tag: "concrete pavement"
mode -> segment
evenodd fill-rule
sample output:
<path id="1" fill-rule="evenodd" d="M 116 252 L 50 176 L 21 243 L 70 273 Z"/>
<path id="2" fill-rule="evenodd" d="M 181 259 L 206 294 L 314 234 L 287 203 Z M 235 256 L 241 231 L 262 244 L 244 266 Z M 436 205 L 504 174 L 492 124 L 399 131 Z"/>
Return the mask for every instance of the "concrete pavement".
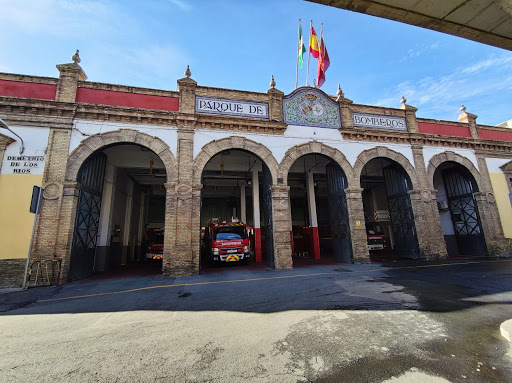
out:
<path id="1" fill-rule="evenodd" d="M 174 278 L 154 277 L 70 283 L 59 287 L 39 288 L 0 296 L 0 381 L 36 380 L 41 381 L 88 381 L 264 382 L 273 381 L 378 382 L 445 381 L 499 382 L 512 381 L 508 346 L 499 333 L 500 323 L 509 318 L 512 307 L 512 260 L 487 260 L 480 261 L 325 266 L 285 271 L 266 270 L 203 275 L 195 277 Z"/>

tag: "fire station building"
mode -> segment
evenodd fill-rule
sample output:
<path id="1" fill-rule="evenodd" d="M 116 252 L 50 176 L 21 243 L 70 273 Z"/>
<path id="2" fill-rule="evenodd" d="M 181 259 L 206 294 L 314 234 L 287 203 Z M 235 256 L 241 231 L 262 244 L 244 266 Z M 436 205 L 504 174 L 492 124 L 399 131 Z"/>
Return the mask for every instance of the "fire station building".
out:
<path id="1" fill-rule="evenodd" d="M 511 253 L 512 223 L 512 129 L 477 124 L 477 116 L 461 108 L 457 122 L 419 118 L 416 109 L 403 98 L 398 109 L 357 104 L 345 96 L 340 88 L 334 96 L 312 87 L 301 87 L 286 95 L 276 87 L 273 77 L 267 93 L 214 88 L 196 84 L 188 68 L 184 78 L 177 80 L 178 91 L 157 90 L 88 81 L 76 55 L 73 63 L 58 65 L 59 78 L 0 73 L 0 117 L 10 129 L 0 128 L 0 287 L 21 286 L 30 249 L 29 270 L 45 262 L 58 261 L 60 284 L 117 268 L 142 266 L 150 233 L 163 228 L 163 252 L 160 269 L 164 275 L 193 275 L 208 267 L 204 259 L 203 229 L 213 217 L 226 220 L 236 217 L 248 226 L 253 256 L 249 264 L 287 270 L 305 262 L 323 264 L 330 262 L 365 263 L 375 260 L 427 260 L 458 256 L 499 256 Z M 28 212 L 34 184 L 45 189 L 38 216 Z"/>

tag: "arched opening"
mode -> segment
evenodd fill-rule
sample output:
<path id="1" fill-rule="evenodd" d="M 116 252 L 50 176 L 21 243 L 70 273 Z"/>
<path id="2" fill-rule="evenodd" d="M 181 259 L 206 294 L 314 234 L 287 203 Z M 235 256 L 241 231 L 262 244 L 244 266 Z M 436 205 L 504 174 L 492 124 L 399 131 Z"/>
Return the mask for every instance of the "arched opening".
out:
<path id="1" fill-rule="evenodd" d="M 455 162 L 448 161 L 442 163 L 436 168 L 433 178 L 434 187 L 437 191 L 436 198 L 440 216 L 443 233 L 446 243 L 447 252 L 449 256 L 466 255 L 487 255 L 487 250 L 480 221 L 477 205 L 473 194 L 479 191 L 476 180 L 467 168 Z"/>
<path id="2" fill-rule="evenodd" d="M 157 154 L 143 146 L 130 143 L 122 143 L 103 147 L 95 151 L 82 163 L 77 176 L 79 191 L 70 261 L 69 280 L 83 279 L 99 273 L 116 274 L 157 274 L 161 272 L 163 249 L 163 231 L 165 220 L 165 184 L 167 177 L 165 166 Z"/>
<path id="3" fill-rule="evenodd" d="M 408 191 L 412 190 L 412 183 L 407 173 L 399 163 L 384 157 L 379 157 L 369 160 L 361 170 L 360 183 L 362 189 L 363 205 L 367 235 L 367 240 L 371 261 L 388 261 L 402 258 L 419 259 L 419 250 L 410 197 Z"/>
<path id="4" fill-rule="evenodd" d="M 314 263 L 351 262 L 352 258 L 349 226 L 345 190 L 348 185 L 346 176 L 339 164 L 328 157 L 321 154 L 306 154 L 295 160 L 288 171 L 288 184 L 290 188 L 290 227 L 294 267 Z"/>
<path id="5" fill-rule="evenodd" d="M 207 162 L 202 171 L 201 178 L 202 183 L 200 220 L 201 230 L 201 259 L 200 264 L 202 272 L 223 271 L 229 269 L 274 267 L 273 223 L 272 214 L 272 196 L 271 192 L 272 176 L 268 167 L 258 156 L 248 151 L 237 148 L 224 150 L 214 156 Z"/>

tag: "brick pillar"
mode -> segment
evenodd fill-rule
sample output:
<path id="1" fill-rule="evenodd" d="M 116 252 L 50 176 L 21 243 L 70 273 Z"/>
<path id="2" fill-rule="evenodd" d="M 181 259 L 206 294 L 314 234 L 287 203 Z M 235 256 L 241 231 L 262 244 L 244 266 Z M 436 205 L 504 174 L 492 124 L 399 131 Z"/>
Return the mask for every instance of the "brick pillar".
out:
<path id="1" fill-rule="evenodd" d="M 337 100 L 340 110 L 341 122 L 342 128 L 352 128 L 354 127 L 353 123 L 352 114 L 350 107 L 353 102 L 352 100 L 345 98 L 343 93 L 339 87 Z"/>
<path id="2" fill-rule="evenodd" d="M 270 88 L 267 92 L 268 96 L 269 108 L 269 117 L 270 121 L 283 122 L 283 112 L 282 101 L 284 93 L 281 91 L 274 88 Z"/>
<path id="3" fill-rule="evenodd" d="M 69 257 L 70 244 L 61 242 L 58 238 L 64 235 L 67 239 L 67 234 L 74 228 L 74 219 L 71 218 L 70 212 L 66 211 L 69 207 L 70 203 L 66 197 L 70 197 L 74 198 L 75 192 L 74 186 L 67 186 L 64 191 L 65 175 L 69 153 L 69 146 L 71 134 L 71 129 L 52 128 L 49 135 L 46 164 L 43 176 L 42 186 L 45 190 L 40 214 L 38 220 L 33 245 L 32 257 L 51 257 L 54 255 L 65 257 Z M 65 201 L 68 205 L 62 205 Z M 76 180 L 69 180 L 75 183 Z M 63 194 L 65 190 L 67 194 Z"/>
<path id="4" fill-rule="evenodd" d="M 363 188 L 347 188 L 345 190 L 347 202 L 347 206 L 349 221 L 350 234 L 352 246 L 353 263 L 370 263 L 370 258 L 367 244 L 367 240 L 362 194 Z"/>
<path id="5" fill-rule="evenodd" d="M 74 103 L 76 99 L 76 94 L 78 86 L 78 81 L 85 81 L 87 77 L 81 67 L 76 63 L 65 64 L 57 65 L 57 69 L 59 70 L 60 74 L 57 89 L 55 101 L 59 102 L 63 102 Z"/>
<path id="6" fill-rule="evenodd" d="M 164 239 L 162 262 L 162 270 L 164 275 L 174 275 L 174 268 L 176 267 L 174 258 L 175 250 L 174 252 L 176 237 L 176 212 L 177 200 L 176 183 L 168 182 L 164 184 L 166 190 L 165 209 Z"/>
<path id="7" fill-rule="evenodd" d="M 422 146 L 413 146 L 412 149 L 417 178 L 417 184 L 414 189 L 409 192 L 414 219 L 421 259 L 431 259 L 446 258 L 447 254 L 446 245 L 442 231 L 440 215 L 437 207 L 436 190 L 429 190 L 423 150 Z"/>
<path id="8" fill-rule="evenodd" d="M 290 242 L 290 227 L 289 186 L 272 186 L 272 198 L 273 220 L 275 267 L 277 269 L 290 269 L 293 267 L 292 254 L 292 250 Z"/>
<path id="9" fill-rule="evenodd" d="M 64 182 L 61 200 L 60 213 L 58 224 L 58 231 L 55 249 L 55 255 L 62 259 L 62 265 L 59 283 L 65 283 L 68 277 L 74 230 L 79 191 L 79 186 L 77 182 Z"/>
<path id="10" fill-rule="evenodd" d="M 192 236 L 199 236 L 200 227 L 193 225 L 198 222 L 196 218 L 199 214 L 200 204 L 200 191 L 193 187 L 192 183 L 193 165 L 193 147 L 194 131 L 189 127 L 180 123 L 178 130 L 178 147 L 177 145 L 178 179 L 174 192 L 168 189 L 168 197 L 167 201 L 170 214 L 166 214 L 166 228 L 167 226 L 167 219 L 172 220 L 172 207 L 173 199 L 175 202 L 175 229 L 169 231 L 170 240 L 174 243 L 170 247 L 172 253 L 165 252 L 166 261 L 163 264 L 165 275 L 190 275 L 199 273 L 199 256 L 198 249 L 193 246 Z"/>
<path id="11" fill-rule="evenodd" d="M 479 193 L 475 193 L 475 197 L 478 208 L 482 229 L 489 254 L 489 255 L 494 256 L 501 254 L 506 253 L 506 241 L 504 237 L 498 210 L 495 199 L 485 157 L 485 154 L 477 152 L 476 155 L 478 166 L 481 176 L 480 189 Z"/>
<path id="12" fill-rule="evenodd" d="M 418 109 L 412 106 L 408 105 L 407 106 L 404 102 L 400 108 L 404 110 L 405 112 L 405 116 L 407 127 L 408 132 L 411 133 L 417 133 L 419 132 L 416 117 L 416 113 Z"/>
<path id="13" fill-rule="evenodd" d="M 479 135 L 476 120 L 478 116 L 473 114 L 469 113 L 466 112 L 466 108 L 463 104 L 460 109 L 461 111 L 460 115 L 458 117 L 458 121 L 461 122 L 467 123 L 469 127 L 471 135 L 471 137 L 475 139 L 479 139 Z"/>
<path id="14" fill-rule="evenodd" d="M 0 171 L 2 165 L 4 154 L 6 147 L 14 141 L 13 139 L 7 136 L 0 134 Z"/>

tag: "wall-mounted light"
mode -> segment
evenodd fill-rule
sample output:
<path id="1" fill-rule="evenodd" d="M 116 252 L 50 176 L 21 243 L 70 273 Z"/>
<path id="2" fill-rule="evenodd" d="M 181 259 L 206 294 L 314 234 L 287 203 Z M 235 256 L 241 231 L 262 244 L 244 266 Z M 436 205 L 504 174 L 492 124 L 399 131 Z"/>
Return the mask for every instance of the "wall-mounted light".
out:
<path id="1" fill-rule="evenodd" d="M 1 118 L 0 120 L 0 127 L 1 127 L 8 130 L 17 137 L 21 140 L 20 155 L 23 154 L 24 150 L 24 143 L 22 138 L 8 127 L 8 126 Z"/>

